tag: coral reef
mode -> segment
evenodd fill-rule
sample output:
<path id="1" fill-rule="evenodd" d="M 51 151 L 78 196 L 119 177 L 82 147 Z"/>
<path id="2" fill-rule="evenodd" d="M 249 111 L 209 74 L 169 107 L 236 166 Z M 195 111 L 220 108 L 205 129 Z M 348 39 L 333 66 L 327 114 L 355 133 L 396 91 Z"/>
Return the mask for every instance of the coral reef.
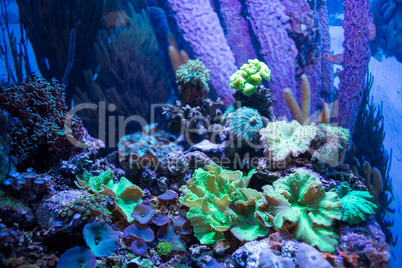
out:
<path id="1" fill-rule="evenodd" d="M 5 89 L 0 89 L 0 98 L 1 106 L 17 119 L 8 125 L 8 132 L 10 136 L 10 141 L 11 153 L 19 159 L 18 168 L 23 170 L 29 167 L 37 169 L 44 169 L 49 163 L 57 163 L 58 160 L 67 158 L 73 153 L 74 149 L 83 138 L 84 130 L 79 118 L 68 113 L 68 108 L 65 104 L 64 86 L 54 81 L 49 82 L 36 76 L 32 76 L 19 86 L 16 86 Z"/>
<path id="2" fill-rule="evenodd" d="M 368 11 L 368 0 L 345 0 L 345 54 L 335 56 L 330 53 L 327 1 L 253 0 L 167 0 L 107 0 L 95 5 L 96 14 L 82 15 L 92 0 L 76 0 L 64 4 L 70 13 L 42 34 L 44 42 L 53 36 L 47 51 L 37 57 L 39 61 L 50 60 L 47 66 L 40 62 L 40 68 L 50 75 L 49 68 L 55 68 L 54 73 L 75 96 L 68 95 L 73 111 L 82 110 L 75 116 L 69 115 L 63 85 L 32 76 L 25 83 L 7 88 L 0 87 L 0 267 L 139 267 L 143 268 L 184 267 L 388 267 L 391 250 L 385 241 L 395 246 L 397 241 L 388 228 L 393 225 L 392 186 L 389 176 L 390 157 L 383 147 L 384 135 L 382 110 L 368 101 L 372 78 L 364 80 L 368 43 L 375 35 Z M 21 7 L 21 21 L 27 27 L 27 19 L 38 21 L 38 29 L 44 30 L 43 21 L 54 22 L 55 16 L 46 12 L 61 10 L 60 3 L 39 2 L 26 5 L 29 1 L 17 0 Z M 338 94 L 333 84 L 333 66 L 331 60 L 343 65 Z M 35 29 L 29 34 L 36 55 L 44 47 L 34 38 L 39 32 Z M 92 138 L 81 124 L 80 115 L 90 124 L 90 133 L 99 132 L 98 139 Z M 23 51 L 14 51 L 18 64 L 26 63 Z M 8 30 L 9 18 L 3 3 L 0 10 Z M 84 114 L 82 102 L 96 102 Z M 92 26 L 91 33 L 82 38 L 82 29 Z M 54 59 L 54 53 L 60 53 L 60 61 Z M 160 110 L 149 111 L 157 103 Z M 65 25 L 59 34 L 53 30 Z M 115 136 L 120 139 L 116 149 Z M 28 12 L 28 7 L 39 8 Z"/>
<path id="3" fill-rule="evenodd" d="M 210 74 L 212 87 L 216 91 L 216 95 L 222 98 L 223 103 L 227 107 L 233 103 L 232 91 L 227 83 L 231 74 L 235 71 L 235 60 L 226 40 L 217 15 L 214 11 L 209 1 L 203 0 L 201 2 L 192 0 L 183 3 L 176 0 L 172 0 L 164 4 L 166 9 L 167 14 L 174 13 L 175 26 L 180 29 L 182 37 L 189 46 L 193 53 L 195 58 L 200 59 L 205 65 L 205 67 L 211 70 Z"/>

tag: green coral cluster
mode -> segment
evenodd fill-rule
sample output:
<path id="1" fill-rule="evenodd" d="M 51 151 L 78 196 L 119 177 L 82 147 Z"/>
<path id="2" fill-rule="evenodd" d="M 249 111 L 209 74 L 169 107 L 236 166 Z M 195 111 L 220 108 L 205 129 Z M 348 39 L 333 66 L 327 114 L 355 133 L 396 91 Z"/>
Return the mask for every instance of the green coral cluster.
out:
<path id="1" fill-rule="evenodd" d="M 196 170 L 192 178 L 180 190 L 184 192 L 185 196 L 180 198 L 180 202 L 190 208 L 186 216 L 192 223 L 194 234 L 202 244 L 211 244 L 225 239 L 224 231 L 229 231 L 241 241 L 250 241 L 267 235 L 270 227 L 279 230 L 286 230 L 293 233 L 296 239 L 303 241 L 324 251 L 333 252 L 338 244 L 338 236 L 334 231 L 333 226 L 336 220 L 346 221 L 351 224 L 365 221 L 369 215 L 373 214 L 375 206 L 371 201 L 371 197 L 368 192 L 352 191 L 344 185 L 341 191 L 326 191 L 321 181 L 308 171 L 304 169 L 299 169 L 294 173 L 263 187 L 263 193 L 247 187 L 254 172 L 253 169 L 247 176 L 243 176 L 242 172 L 226 170 L 215 164 L 209 164 L 204 170 L 200 168 Z"/>
<path id="2" fill-rule="evenodd" d="M 97 176 L 92 176 L 87 172 L 83 174 L 77 176 L 76 185 L 82 190 L 86 190 L 90 192 L 106 195 L 109 195 L 113 197 L 116 207 L 122 214 L 127 220 L 128 222 L 132 222 L 134 219 L 131 215 L 136 205 L 141 203 L 143 194 L 142 190 L 136 185 L 132 183 L 124 177 L 121 177 L 118 183 L 114 183 L 113 178 L 114 178 L 113 171 L 110 169 L 102 173 Z"/>
<path id="3" fill-rule="evenodd" d="M 111 181 L 113 182 L 114 175 L 112 169 L 108 169 L 97 176 L 91 176 L 91 174 L 87 171 L 86 171 L 82 174 L 77 175 L 75 183 L 77 187 L 81 190 L 86 190 L 90 193 L 99 193 L 103 192 L 101 185 L 106 185 Z"/>
<path id="4" fill-rule="evenodd" d="M 272 186 L 268 185 L 263 187 L 264 192 L 263 194 L 269 205 L 267 212 L 271 214 L 274 218 L 274 228 L 277 230 L 292 230 L 296 239 L 303 241 L 319 248 L 324 251 L 334 252 L 338 237 L 334 232 L 331 226 L 333 225 L 335 220 L 340 220 L 342 217 L 342 205 L 336 193 L 332 192 L 325 192 L 325 188 L 321 185 L 321 181 L 305 170 L 299 169 L 294 173 L 282 179 L 275 181 Z"/>
<path id="5" fill-rule="evenodd" d="M 375 209 L 378 207 L 372 202 L 373 198 L 368 191 L 361 191 L 351 190 L 351 189 L 348 183 L 343 182 L 338 188 L 337 193 L 341 201 L 343 209 L 343 215 L 342 220 L 350 224 L 358 224 L 367 220 L 368 217 L 375 214 Z"/>
<path id="6" fill-rule="evenodd" d="M 269 222 L 266 216 L 257 212 L 257 203 L 262 202 L 261 194 L 252 189 L 246 188 L 255 170 L 250 171 L 247 176 L 243 176 L 242 172 L 226 170 L 215 164 L 210 164 L 204 169 L 198 168 L 191 179 L 187 181 L 187 186 L 183 186 L 180 190 L 186 195 L 180 198 L 180 202 L 184 205 L 190 208 L 186 216 L 191 221 L 195 236 L 204 244 L 211 244 L 220 240 L 224 240 L 224 232 L 231 228 L 232 233 L 237 236 L 240 240 L 252 240 L 267 234 L 267 230 L 263 224 L 265 222 Z"/>
<path id="7" fill-rule="evenodd" d="M 271 71 L 265 63 L 260 61 L 256 59 L 249 59 L 247 64 L 245 64 L 237 71 L 230 77 L 230 87 L 238 91 L 242 91 L 244 95 L 249 96 L 256 92 L 256 87 L 261 84 L 263 78 L 269 82 L 271 78 Z"/>

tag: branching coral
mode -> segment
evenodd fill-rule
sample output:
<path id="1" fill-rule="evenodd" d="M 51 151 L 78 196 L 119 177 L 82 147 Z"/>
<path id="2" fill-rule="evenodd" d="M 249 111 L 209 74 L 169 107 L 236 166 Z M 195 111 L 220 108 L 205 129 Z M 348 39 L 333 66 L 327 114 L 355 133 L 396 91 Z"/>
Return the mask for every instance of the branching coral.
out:
<path id="1" fill-rule="evenodd" d="M 176 81 L 178 85 L 180 92 L 180 100 L 183 105 L 188 104 L 192 107 L 199 105 L 201 100 L 205 98 L 209 91 L 209 85 L 208 87 L 209 78 L 209 74 L 210 70 L 206 69 L 202 61 L 197 59 L 195 60 L 189 60 L 179 68 L 176 72 Z"/>
<path id="2" fill-rule="evenodd" d="M 270 81 L 271 77 L 271 71 L 265 63 L 255 59 L 254 60 L 248 59 L 249 64 L 245 64 L 237 71 L 230 77 L 230 87 L 238 91 L 242 91 L 244 95 L 249 96 L 256 92 L 257 88 L 261 83 L 262 79 Z"/>
<path id="3" fill-rule="evenodd" d="M 24 170 L 31 166 L 36 169 L 43 169 L 46 165 L 68 157 L 72 154 L 74 149 L 83 137 L 84 133 L 83 127 L 79 118 L 68 113 L 68 108 L 65 104 L 64 86 L 54 81 L 49 82 L 36 76 L 32 76 L 19 86 L 16 86 L 5 89 L 0 88 L 0 100 L 1 106 L 17 119 L 13 122 L 9 124 L 10 143 L 12 154 L 16 156 L 20 161 L 18 167 Z"/>
<path id="4" fill-rule="evenodd" d="M 274 226 L 276 230 L 282 229 L 289 230 L 293 230 L 296 239 L 301 240 L 319 248 L 324 251 L 334 251 L 337 244 L 337 236 L 331 227 L 335 220 L 340 220 L 342 217 L 342 205 L 336 193 L 332 192 L 325 192 L 325 188 L 321 185 L 321 181 L 303 169 L 299 169 L 294 173 L 282 179 L 275 181 L 272 186 L 268 185 L 264 186 L 264 197 L 267 201 L 269 205 L 267 212 L 274 216 Z"/>

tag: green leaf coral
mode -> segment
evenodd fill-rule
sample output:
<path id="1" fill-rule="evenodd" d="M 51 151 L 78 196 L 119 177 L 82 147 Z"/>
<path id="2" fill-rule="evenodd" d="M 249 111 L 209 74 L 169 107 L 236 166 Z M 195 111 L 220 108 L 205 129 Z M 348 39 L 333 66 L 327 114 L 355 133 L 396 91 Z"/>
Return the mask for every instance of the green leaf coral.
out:
<path id="1" fill-rule="evenodd" d="M 219 240 L 223 240 L 225 231 L 229 230 L 232 226 L 232 222 L 236 224 L 243 221 L 245 217 L 249 219 L 254 218 L 256 214 L 255 207 L 257 200 L 261 200 L 261 194 L 254 190 L 246 188 L 255 170 L 250 171 L 247 176 L 243 176 L 242 172 L 226 170 L 215 164 L 209 164 L 205 169 L 200 168 L 196 170 L 191 179 L 187 182 L 187 186 L 183 186 L 180 190 L 186 195 L 180 198 L 180 202 L 184 205 L 190 208 L 186 216 L 191 221 L 194 231 L 194 235 L 199 239 L 202 244 L 211 244 Z M 253 239 L 266 234 L 263 224 L 259 224 L 256 231 L 254 226 L 248 226 L 252 228 L 247 230 L 239 225 L 237 225 L 239 229 L 234 229 L 234 232 L 240 235 L 239 239 Z M 231 209 L 227 208 L 232 205 Z"/>
<path id="2" fill-rule="evenodd" d="M 76 179 L 75 183 L 77 187 L 81 190 L 86 190 L 90 193 L 102 193 L 103 191 L 101 185 L 107 185 L 110 181 L 112 184 L 110 185 L 113 185 L 113 181 L 114 175 L 112 169 L 108 169 L 97 176 L 93 176 L 87 171 L 86 171 L 82 174 L 76 176 L 77 181 Z"/>
<path id="3" fill-rule="evenodd" d="M 338 188 L 338 194 L 340 198 L 342 204 L 343 210 L 343 215 L 342 220 L 350 224 L 358 224 L 367 220 L 368 217 L 375 214 L 375 210 L 377 207 L 372 201 L 372 197 L 368 191 L 359 191 L 351 190 L 349 185 L 346 183 L 342 183 Z"/>
<path id="4" fill-rule="evenodd" d="M 270 81 L 271 77 L 270 78 L 271 71 L 265 63 L 260 61 L 256 59 L 249 59 L 247 64 L 245 64 L 237 71 L 230 77 L 230 87 L 238 91 L 242 91 L 244 95 L 249 96 L 256 92 L 256 86 L 260 85 L 263 79 Z"/>
<path id="5" fill-rule="evenodd" d="M 269 205 L 266 211 L 274 217 L 274 228 L 277 230 L 283 229 L 293 231 L 296 239 L 301 240 L 311 245 L 316 246 L 322 250 L 331 252 L 334 251 L 337 244 L 337 236 L 331 227 L 335 220 L 340 220 L 342 217 L 342 205 L 336 193 L 332 192 L 325 192 L 325 188 L 321 185 L 321 181 L 305 170 L 299 168 L 296 172 L 274 182 L 273 186 L 267 185 L 263 187 L 264 191 L 263 195 Z"/>
<path id="6" fill-rule="evenodd" d="M 119 182 L 114 184 L 111 182 L 106 185 L 101 185 L 104 191 L 104 195 L 111 195 L 113 198 L 117 209 L 121 212 L 128 222 L 132 222 L 134 219 L 131 215 L 134 210 L 134 207 L 142 202 L 142 198 L 143 194 L 142 190 L 136 185 L 132 183 L 124 177 L 121 177 Z"/>
<path id="7" fill-rule="evenodd" d="M 121 212 L 128 222 L 132 222 L 134 219 L 131 215 L 136 205 L 141 203 L 143 194 L 142 190 L 136 185 L 132 183 L 124 177 L 121 177 L 118 183 L 114 183 L 113 179 L 114 175 L 112 169 L 109 169 L 97 176 L 91 176 L 87 171 L 82 174 L 77 176 L 75 183 L 80 190 L 86 190 L 91 193 L 97 193 L 105 195 L 109 195 L 113 197 L 117 210 Z"/>

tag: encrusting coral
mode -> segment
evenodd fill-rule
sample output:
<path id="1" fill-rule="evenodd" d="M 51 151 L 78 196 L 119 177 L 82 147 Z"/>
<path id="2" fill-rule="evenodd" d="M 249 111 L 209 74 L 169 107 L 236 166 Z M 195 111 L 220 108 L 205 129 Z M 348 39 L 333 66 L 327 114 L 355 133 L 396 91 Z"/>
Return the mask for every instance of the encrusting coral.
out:
<path id="1" fill-rule="evenodd" d="M 264 192 L 263 195 L 269 205 L 266 211 L 274 216 L 274 228 L 277 230 L 291 230 L 297 239 L 318 247 L 320 250 L 333 252 L 337 244 L 337 236 L 331 227 L 335 220 L 340 220 L 342 217 L 342 206 L 340 200 L 335 192 L 325 192 L 325 187 L 321 186 L 322 182 L 306 170 L 300 169 L 294 173 L 282 179 L 275 181 L 272 186 L 268 185 L 263 187 Z"/>

